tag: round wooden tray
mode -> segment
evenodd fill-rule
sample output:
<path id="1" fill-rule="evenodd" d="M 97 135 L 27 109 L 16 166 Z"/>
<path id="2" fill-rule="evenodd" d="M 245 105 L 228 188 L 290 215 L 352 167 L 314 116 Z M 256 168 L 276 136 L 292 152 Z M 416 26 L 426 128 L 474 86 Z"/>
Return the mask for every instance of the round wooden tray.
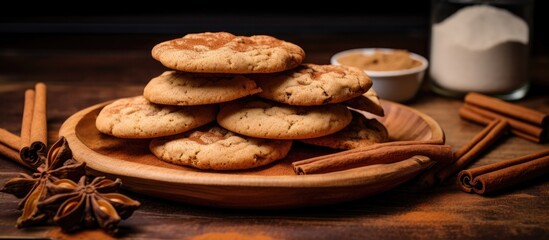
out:
<path id="1" fill-rule="evenodd" d="M 335 152 L 334 150 L 295 143 L 287 157 L 270 165 L 252 170 L 224 172 L 211 172 L 170 164 L 159 160 L 148 151 L 148 139 L 121 139 L 102 134 L 95 128 L 95 120 L 99 112 L 108 102 L 104 102 L 82 110 L 73 115 L 62 124 L 59 134 L 67 139 L 73 152 L 74 158 L 79 161 L 85 161 L 92 174 L 121 179 L 126 189 L 152 196 L 177 201 L 201 205 L 234 208 L 283 208 L 330 204 L 365 197 L 391 189 L 410 179 L 433 163 L 429 161 L 404 160 L 396 163 L 362 167 L 349 170 L 325 174 L 295 175 L 291 166 L 293 161 Z M 378 119 L 388 128 L 391 141 L 415 140 L 430 140 L 444 144 L 444 134 L 438 123 L 428 116 L 414 109 L 388 101 L 382 101 L 386 116 Z"/>

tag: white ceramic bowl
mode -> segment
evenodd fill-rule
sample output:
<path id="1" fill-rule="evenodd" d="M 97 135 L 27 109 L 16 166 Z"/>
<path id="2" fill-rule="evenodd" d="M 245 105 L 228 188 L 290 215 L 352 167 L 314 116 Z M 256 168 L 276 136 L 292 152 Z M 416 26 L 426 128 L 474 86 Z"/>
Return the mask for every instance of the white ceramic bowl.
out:
<path id="1" fill-rule="evenodd" d="M 409 69 L 385 71 L 378 71 L 364 70 L 367 75 L 373 80 L 373 88 L 381 99 L 399 102 L 405 102 L 411 100 L 416 94 L 421 84 L 428 66 L 428 61 L 423 57 L 417 54 L 410 52 L 410 57 L 415 60 L 419 61 L 422 65 Z M 331 64 L 336 65 L 341 65 L 337 59 L 345 55 L 359 52 L 365 55 L 372 55 L 375 51 L 386 52 L 390 52 L 395 51 L 395 49 L 381 48 L 361 48 L 359 49 L 353 49 L 344 51 L 337 53 L 331 57 Z"/>

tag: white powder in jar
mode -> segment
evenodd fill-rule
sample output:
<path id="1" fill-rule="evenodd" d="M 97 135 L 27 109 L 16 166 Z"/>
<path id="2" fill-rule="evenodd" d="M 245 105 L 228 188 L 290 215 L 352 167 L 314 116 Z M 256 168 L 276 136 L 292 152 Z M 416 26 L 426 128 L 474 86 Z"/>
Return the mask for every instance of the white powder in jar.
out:
<path id="1" fill-rule="evenodd" d="M 443 88 L 460 92 L 466 92 L 475 91 L 490 94 L 508 93 L 523 86 L 527 83 L 528 51 L 529 31 L 527 23 L 522 19 L 505 10 L 487 5 L 477 5 L 463 8 L 440 23 L 433 25 L 432 29 L 431 50 L 431 62 L 430 75 L 437 85 Z"/>

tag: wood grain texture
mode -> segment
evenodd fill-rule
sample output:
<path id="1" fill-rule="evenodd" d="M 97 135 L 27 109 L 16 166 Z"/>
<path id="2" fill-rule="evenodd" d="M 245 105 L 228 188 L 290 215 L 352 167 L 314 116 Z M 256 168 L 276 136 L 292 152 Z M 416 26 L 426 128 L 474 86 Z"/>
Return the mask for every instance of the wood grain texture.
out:
<path id="1" fill-rule="evenodd" d="M 59 135 L 66 137 L 76 160 L 86 162 L 89 169 L 97 175 L 104 175 L 121 178 L 126 189 L 157 197 L 201 205 L 234 208 L 259 209 L 266 208 L 282 208 L 321 205 L 352 200 L 380 193 L 395 187 L 412 178 L 423 170 L 435 163 L 429 159 L 409 159 L 396 163 L 367 166 L 333 173 L 302 176 L 295 175 L 291 163 L 309 156 L 317 156 L 327 151 L 323 148 L 296 144 L 285 159 L 263 167 L 248 170 L 225 172 L 206 171 L 167 163 L 158 159 L 148 151 L 149 139 L 121 139 L 102 134 L 95 127 L 96 118 L 100 110 L 109 102 L 89 107 L 73 115 L 61 126 Z M 392 141 L 430 141 L 444 143 L 444 137 L 442 129 L 432 118 L 420 112 L 396 103 L 385 101 L 381 103 L 386 112 L 386 116 L 378 119 L 387 126 Z"/>

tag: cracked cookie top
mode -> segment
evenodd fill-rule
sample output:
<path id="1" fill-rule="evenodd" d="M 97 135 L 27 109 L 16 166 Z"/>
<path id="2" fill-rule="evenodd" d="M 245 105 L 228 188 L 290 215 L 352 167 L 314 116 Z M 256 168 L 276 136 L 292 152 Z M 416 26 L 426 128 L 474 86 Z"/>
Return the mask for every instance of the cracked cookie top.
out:
<path id="1" fill-rule="evenodd" d="M 286 156 L 292 145 L 292 141 L 286 140 L 276 140 L 255 138 L 243 136 L 224 129 L 215 124 L 210 124 L 178 135 L 153 139 L 149 146 L 152 153 L 160 159 L 174 164 L 190 166 L 201 169 L 212 170 L 230 170 L 247 169 L 265 165 L 282 158 Z"/>
<path id="2" fill-rule="evenodd" d="M 109 104 L 102 109 L 96 119 L 96 127 L 100 132 L 117 137 L 124 138 L 149 138 L 165 136 L 181 133 L 206 124 L 214 120 L 217 109 L 215 105 L 193 106 L 173 106 L 159 105 L 149 102 L 142 95 L 137 97 L 125 98 L 119 99 Z"/>
<path id="3" fill-rule="evenodd" d="M 250 76 L 263 91 L 257 95 L 275 101 L 292 105 L 309 106 L 343 102 L 359 96 L 367 92 L 372 85 L 372 81 L 362 70 L 353 67 L 329 65 L 302 64 L 298 67 L 293 69 L 278 73 L 268 74 L 259 74 Z"/>
<path id="4" fill-rule="evenodd" d="M 260 138 L 281 139 L 301 139 L 318 137 L 330 134 L 341 130 L 351 122 L 352 116 L 350 111 L 346 106 L 339 104 L 330 104 L 322 106 L 292 106 L 255 98 L 245 98 L 221 104 L 220 111 L 217 117 L 218 123 L 223 127 L 229 130 L 243 135 Z"/>
<path id="5" fill-rule="evenodd" d="M 154 103 L 172 105 L 198 105 L 219 103 L 228 101 L 254 94 L 262 90 L 256 86 L 254 81 L 242 75 L 234 74 L 220 74 L 192 73 L 173 71 L 167 71 L 159 76 L 154 78 L 148 83 L 144 89 L 144 97 Z"/>
<path id="6" fill-rule="evenodd" d="M 172 69 L 189 72 L 230 73 L 267 73 L 278 72 L 293 68 L 297 66 L 303 61 L 305 54 L 302 48 L 292 43 L 280 40 L 271 36 L 263 35 L 249 36 L 238 36 L 225 32 L 206 32 L 204 33 L 188 34 L 181 38 L 170 40 L 160 43 L 153 47 L 152 52 L 152 57 L 160 62 L 165 66 Z"/>

